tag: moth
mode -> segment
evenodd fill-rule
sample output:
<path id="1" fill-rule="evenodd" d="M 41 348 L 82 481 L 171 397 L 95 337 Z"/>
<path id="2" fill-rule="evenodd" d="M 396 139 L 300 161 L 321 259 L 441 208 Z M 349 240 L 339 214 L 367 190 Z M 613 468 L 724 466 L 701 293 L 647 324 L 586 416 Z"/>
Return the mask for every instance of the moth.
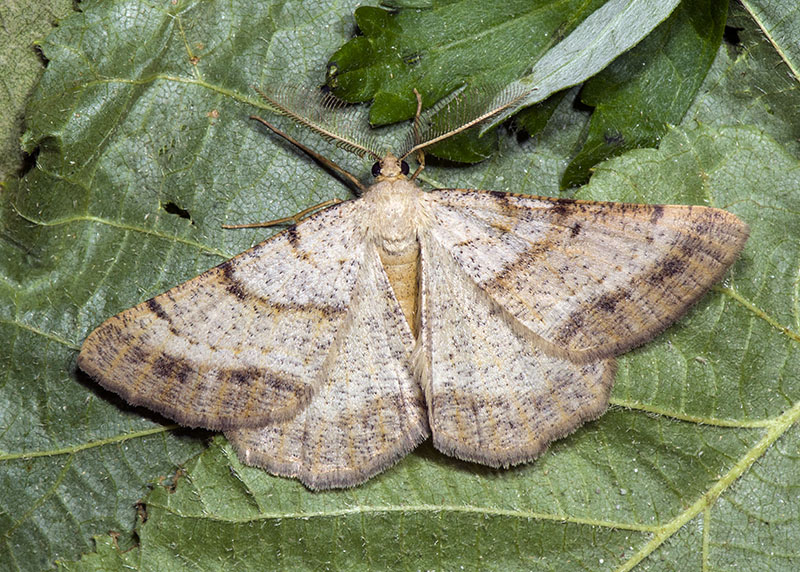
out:
<path id="1" fill-rule="evenodd" d="M 422 190 L 405 161 L 430 145 L 494 117 L 520 98 L 511 96 L 455 127 L 440 119 L 458 98 L 416 118 L 410 142 L 399 156 L 381 152 L 326 116 L 332 100 L 289 89 L 263 95 L 273 109 L 352 152 L 374 157 L 374 183 L 365 188 L 355 176 L 325 162 L 360 189 L 360 197 L 325 208 L 254 247 L 188 281 L 105 321 L 86 338 L 78 358 L 78 367 L 131 404 L 146 406 L 186 426 L 223 430 L 243 462 L 282 476 L 295 477 L 312 490 L 356 486 L 395 463 L 428 437 L 442 453 L 496 468 L 532 461 L 552 442 L 606 411 L 615 373 L 615 357 L 653 338 L 687 311 L 732 265 L 748 238 L 748 226 L 730 212 L 705 206 L 639 205 L 527 196 L 483 190 L 448 189 Z M 321 161 L 327 161 L 259 117 L 263 123 Z M 307 100 L 305 114 L 290 106 Z"/>

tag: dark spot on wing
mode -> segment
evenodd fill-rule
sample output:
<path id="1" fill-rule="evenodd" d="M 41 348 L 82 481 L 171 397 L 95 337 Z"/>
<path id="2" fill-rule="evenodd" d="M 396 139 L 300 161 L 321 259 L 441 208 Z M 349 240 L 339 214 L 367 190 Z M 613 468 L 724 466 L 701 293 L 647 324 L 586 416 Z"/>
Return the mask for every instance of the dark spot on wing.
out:
<path id="1" fill-rule="evenodd" d="M 579 333 L 584 324 L 586 314 L 586 310 L 584 308 L 580 308 L 572 313 L 564 324 L 559 330 L 555 337 L 555 340 L 564 344 L 565 345 Z"/>
<path id="2" fill-rule="evenodd" d="M 662 263 L 658 265 L 650 275 L 645 277 L 646 281 L 651 284 L 657 284 L 678 274 L 683 273 L 687 267 L 687 261 L 674 255 L 669 255 Z"/>
<path id="3" fill-rule="evenodd" d="M 157 317 L 171 324 L 171 317 L 166 313 L 161 305 L 155 298 L 152 298 L 148 300 L 147 299 L 146 304 L 149 310 L 154 313 Z"/>
<path id="4" fill-rule="evenodd" d="M 292 247 L 295 249 L 299 249 L 299 235 L 296 226 L 292 226 L 285 231 L 287 239 Z"/>
<path id="5" fill-rule="evenodd" d="M 658 223 L 661 218 L 663 217 L 664 213 L 664 209 L 662 205 L 652 205 L 652 214 L 651 212 L 650 223 L 654 224 Z"/>
<path id="6" fill-rule="evenodd" d="M 564 217 L 564 216 L 572 214 L 575 212 L 575 204 L 578 202 L 574 199 L 559 199 L 554 202 L 553 206 L 549 211 L 552 216 L 556 218 Z"/>
<path id="7" fill-rule="evenodd" d="M 149 356 L 147 352 L 139 346 L 135 345 L 130 345 L 125 356 L 125 361 L 132 363 L 141 364 L 145 363 L 149 360 Z"/>
<path id="8" fill-rule="evenodd" d="M 247 294 L 242 285 L 241 281 L 235 278 L 234 267 L 232 261 L 229 260 L 217 267 L 222 271 L 222 276 L 226 284 L 226 290 L 231 294 L 237 297 L 238 299 L 243 300 L 247 299 Z"/>
<path id="9" fill-rule="evenodd" d="M 259 371 L 254 368 L 243 369 L 231 370 L 229 373 L 229 381 L 234 384 L 240 387 L 247 387 L 251 385 L 254 380 L 258 377 Z"/>
<path id="10" fill-rule="evenodd" d="M 194 370 L 188 362 L 182 359 L 178 358 L 162 353 L 154 362 L 152 370 L 156 376 L 162 379 L 168 379 L 173 378 L 177 381 L 182 384 L 187 381 Z"/>
<path id="11" fill-rule="evenodd" d="M 630 294 L 625 290 L 617 290 L 617 291 L 606 293 L 597 298 L 593 305 L 598 309 L 608 314 L 615 312 L 620 301 L 627 298 Z"/>

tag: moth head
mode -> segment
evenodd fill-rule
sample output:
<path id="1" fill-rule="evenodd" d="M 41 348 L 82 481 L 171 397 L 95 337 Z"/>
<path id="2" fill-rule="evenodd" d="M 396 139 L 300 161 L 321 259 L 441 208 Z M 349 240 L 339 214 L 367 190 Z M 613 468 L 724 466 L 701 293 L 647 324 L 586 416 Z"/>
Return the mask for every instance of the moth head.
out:
<path id="1" fill-rule="evenodd" d="M 405 179 L 409 172 L 409 165 L 403 160 L 399 159 L 391 153 L 388 153 L 380 160 L 372 165 L 372 175 L 379 181 L 386 180 Z"/>

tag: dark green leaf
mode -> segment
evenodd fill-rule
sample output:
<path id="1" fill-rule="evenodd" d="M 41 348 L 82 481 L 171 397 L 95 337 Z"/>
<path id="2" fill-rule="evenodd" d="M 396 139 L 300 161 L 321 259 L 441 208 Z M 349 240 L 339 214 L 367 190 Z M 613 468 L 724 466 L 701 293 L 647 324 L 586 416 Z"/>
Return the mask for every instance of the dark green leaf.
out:
<path id="1" fill-rule="evenodd" d="M 594 109 L 585 142 L 567 169 L 561 186 L 565 188 L 585 183 L 589 177 L 589 170 L 600 161 L 620 154 L 629 149 L 657 146 L 659 139 L 665 134 L 669 124 L 679 124 L 695 97 L 718 50 L 727 13 L 727 0 L 705 0 L 681 4 L 676 11 L 641 43 L 629 52 L 625 53 L 585 84 L 581 93 L 581 101 Z"/>
<path id="2" fill-rule="evenodd" d="M 676 0 L 608 0 L 604 5 L 592 13 L 573 31 L 537 61 L 527 76 L 508 85 L 506 89 L 512 93 L 527 92 L 528 96 L 491 119 L 483 129 L 489 129 L 514 114 L 519 109 L 541 101 L 565 88 L 580 84 L 596 74 L 617 57 L 637 44 L 660 23 L 665 20 L 678 4 Z"/>
<path id="3" fill-rule="evenodd" d="M 644 0 L 628 3 L 615 0 L 582 4 L 513 2 L 489 3 L 473 0 L 435 2 L 430 10 L 409 9 L 391 12 L 372 7 L 361 7 L 356 12 L 356 21 L 361 34 L 340 48 L 329 62 L 328 83 L 341 98 L 350 101 L 373 101 L 369 118 L 375 126 L 412 118 L 416 105 L 412 91 L 415 87 L 421 94 L 424 106 L 428 107 L 460 85 L 470 84 L 470 91 L 496 93 L 527 73 L 536 89 L 523 105 L 529 105 L 591 76 L 637 42 L 668 15 L 675 3 Z M 492 148 L 494 140 L 481 141 L 473 134 L 460 137 L 459 146 L 463 151 L 438 146 L 429 151 L 440 157 L 465 162 L 481 161 Z M 541 123 L 547 112 L 542 109 L 527 112 L 528 121 Z M 530 119 L 541 112 L 541 119 Z M 476 116 L 484 110 L 476 109 Z"/>
<path id="4" fill-rule="evenodd" d="M 796 156 L 800 156 L 800 103 L 797 97 L 798 84 L 800 78 L 799 66 L 787 62 L 784 56 L 800 46 L 800 27 L 794 28 L 794 35 L 779 45 L 763 34 L 761 30 L 753 21 L 750 14 L 738 3 L 732 3 L 724 37 L 723 48 L 718 54 L 700 91 L 703 96 L 695 99 L 684 120 L 710 125 L 753 124 L 772 136 Z M 785 19 L 789 18 L 792 12 L 785 10 Z M 786 8 L 794 5 L 790 2 L 784 2 Z"/>
<path id="5" fill-rule="evenodd" d="M 416 107 L 413 89 L 420 91 L 426 109 L 459 86 L 468 83 L 475 89 L 502 86 L 519 77 L 543 54 L 604 2 L 597 0 L 587 4 L 570 0 L 566 3 L 532 2 L 524 0 L 491 4 L 480 0 L 449 0 L 434 2 L 433 8 L 424 10 L 408 9 L 392 12 L 377 7 L 360 7 L 354 15 L 361 34 L 341 47 L 329 60 L 336 72 L 329 74 L 328 82 L 338 96 L 348 101 L 373 101 L 369 119 L 373 125 L 383 125 L 412 118 Z"/>

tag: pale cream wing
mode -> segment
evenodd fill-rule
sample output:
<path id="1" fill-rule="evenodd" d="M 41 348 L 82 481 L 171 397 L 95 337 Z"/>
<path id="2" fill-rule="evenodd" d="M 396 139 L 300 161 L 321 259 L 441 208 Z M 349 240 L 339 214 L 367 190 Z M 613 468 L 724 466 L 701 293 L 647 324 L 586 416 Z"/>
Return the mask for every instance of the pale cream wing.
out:
<path id="1" fill-rule="evenodd" d="M 528 461 L 538 456 L 550 442 L 573 431 L 584 422 L 600 415 L 607 407 L 615 369 L 613 358 L 581 364 L 548 354 L 531 342 L 517 322 L 480 289 L 439 242 L 423 231 L 420 237 L 422 261 L 420 351 L 416 357 L 425 391 L 434 446 L 446 454 L 492 466 L 508 466 Z"/>
<path id="2" fill-rule="evenodd" d="M 315 387 L 323 377 L 325 362 L 345 318 L 365 251 L 360 226 L 360 201 L 351 201 L 335 205 L 189 281 L 107 320 L 86 338 L 78 358 L 78 366 L 105 387 L 135 405 L 144 405 L 185 425 L 221 429 L 258 426 L 275 419 L 287 419 L 308 402 Z"/>
<path id="3" fill-rule="evenodd" d="M 639 205 L 532 197 L 482 191 L 438 190 L 429 194 L 431 240 L 439 244 L 472 280 L 519 323 L 546 352 L 582 362 L 617 355 L 649 340 L 675 321 L 719 279 L 738 256 L 748 236 L 748 226 L 730 212 L 701 206 Z"/>
<path id="4" fill-rule="evenodd" d="M 264 468 L 274 474 L 296 478 L 312 489 L 355 486 L 395 463 L 429 435 L 422 390 L 413 376 L 411 355 L 414 345 L 413 336 L 373 247 L 369 247 L 351 301 L 350 308 L 335 347 L 326 360 L 322 383 L 308 405 L 292 419 L 267 425 L 261 428 L 229 430 L 225 433 L 236 449 L 243 463 Z"/>

